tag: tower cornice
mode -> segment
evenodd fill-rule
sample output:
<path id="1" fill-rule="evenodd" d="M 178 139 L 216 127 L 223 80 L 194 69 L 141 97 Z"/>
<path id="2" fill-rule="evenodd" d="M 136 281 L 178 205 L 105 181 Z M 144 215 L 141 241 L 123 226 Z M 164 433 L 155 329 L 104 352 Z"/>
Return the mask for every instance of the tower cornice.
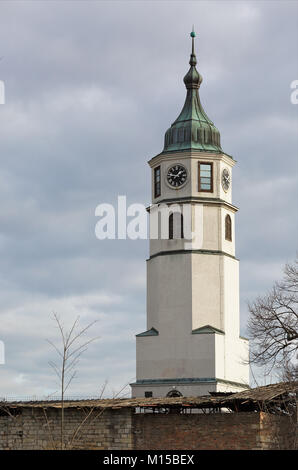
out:
<path id="1" fill-rule="evenodd" d="M 172 160 L 180 160 L 192 158 L 193 159 L 209 160 L 211 159 L 215 161 L 223 161 L 228 164 L 232 167 L 236 164 L 237 161 L 233 159 L 233 157 L 225 153 L 221 152 L 211 152 L 201 151 L 194 149 L 191 149 L 183 151 L 167 152 L 162 152 L 151 158 L 148 162 L 151 168 L 155 166 L 164 161 L 170 162 Z"/>
<path id="2" fill-rule="evenodd" d="M 215 198 L 201 197 L 192 196 L 190 197 L 168 198 L 163 199 L 159 200 L 153 205 L 168 204 L 182 204 L 180 203 L 187 204 L 202 204 L 211 206 L 224 207 L 230 210 L 231 212 L 235 213 L 240 209 L 232 204 L 224 200 L 219 198 Z M 150 205 L 145 209 L 150 213 Z"/>

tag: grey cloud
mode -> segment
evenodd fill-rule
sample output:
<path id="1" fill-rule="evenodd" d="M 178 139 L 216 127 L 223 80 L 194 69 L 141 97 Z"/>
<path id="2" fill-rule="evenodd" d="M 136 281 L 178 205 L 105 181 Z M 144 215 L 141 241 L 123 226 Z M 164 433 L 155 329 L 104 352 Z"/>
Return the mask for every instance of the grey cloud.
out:
<path id="1" fill-rule="evenodd" d="M 44 341 L 47 336 L 51 313 L 55 306 L 69 319 L 81 310 L 83 321 L 98 316 L 101 340 L 88 351 L 80 370 L 80 380 L 73 386 L 73 393 L 92 394 L 108 376 L 111 390 L 134 377 L 134 335 L 145 328 L 145 260 L 148 255 L 148 243 L 143 241 L 98 241 L 94 234 L 96 205 L 102 202 L 115 202 L 118 194 L 126 194 L 129 202 L 150 202 L 150 175 L 147 160 L 162 150 L 164 133 L 180 112 L 185 96 L 183 77 L 188 68 L 190 42 L 187 36 L 193 22 L 199 35 L 196 44 L 199 68 L 204 80 L 200 92 L 204 108 L 221 132 L 223 149 L 239 160 L 233 173 L 234 203 L 241 208 L 237 218 L 237 254 L 240 258 L 242 332 L 247 318 L 246 300 L 266 290 L 280 274 L 283 263 L 295 256 L 297 232 L 296 204 L 297 196 L 297 141 L 296 137 L 297 109 L 290 101 L 290 82 L 298 77 L 296 57 L 297 31 L 297 2 L 179 2 L 79 2 L 11 2 L 1 1 L 0 36 L 1 52 L 0 79 L 5 81 L 7 104 L 0 107 L 0 185 L 1 325 L 7 351 L 7 364 L 1 367 L 1 388 L 6 395 L 43 394 L 54 389 L 53 378 L 46 364 L 51 354 Z M 97 292 L 122 299 L 120 304 L 93 305 L 90 296 Z M 73 306 L 77 296 L 83 300 L 80 309 Z"/>

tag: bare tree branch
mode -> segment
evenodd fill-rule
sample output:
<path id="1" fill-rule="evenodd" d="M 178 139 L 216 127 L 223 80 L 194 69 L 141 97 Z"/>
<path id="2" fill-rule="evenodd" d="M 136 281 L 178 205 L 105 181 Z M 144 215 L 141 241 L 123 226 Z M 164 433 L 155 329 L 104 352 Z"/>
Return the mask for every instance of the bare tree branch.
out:
<path id="1" fill-rule="evenodd" d="M 78 365 L 81 355 L 87 350 L 87 346 L 98 338 L 94 338 L 83 341 L 81 344 L 79 342 L 83 336 L 97 321 L 93 321 L 85 327 L 77 331 L 80 316 L 78 316 L 73 323 L 69 331 L 65 331 L 58 315 L 54 312 L 53 316 L 58 328 L 60 334 L 62 345 L 62 351 L 52 342 L 48 340 L 51 345 L 59 356 L 61 363 L 59 367 L 54 361 L 48 362 L 58 377 L 61 396 L 61 417 L 60 440 L 60 448 L 65 449 L 64 424 L 64 405 L 65 393 L 78 373 L 74 368 Z"/>
<path id="2" fill-rule="evenodd" d="M 259 297 L 253 302 L 249 304 L 250 319 L 248 324 L 249 334 L 253 346 L 251 354 L 250 362 L 260 365 L 268 365 L 271 369 L 275 366 L 279 368 L 296 360 L 298 348 L 298 315 L 297 311 L 298 301 L 298 259 L 294 263 L 285 265 L 284 272 L 284 279 L 280 282 L 276 282 L 269 293 L 261 297 Z M 292 366 L 297 369 L 298 366 Z"/>

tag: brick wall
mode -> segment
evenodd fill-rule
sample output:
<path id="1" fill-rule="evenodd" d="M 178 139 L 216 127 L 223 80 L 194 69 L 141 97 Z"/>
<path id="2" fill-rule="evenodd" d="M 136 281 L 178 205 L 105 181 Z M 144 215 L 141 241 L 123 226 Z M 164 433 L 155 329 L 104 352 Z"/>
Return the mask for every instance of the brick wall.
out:
<path id="1" fill-rule="evenodd" d="M 294 425 L 288 417 L 269 415 L 264 413 L 252 412 L 244 412 L 242 413 L 202 414 L 186 414 L 182 415 L 170 413 L 165 415 L 157 414 L 142 414 L 133 416 L 134 440 L 134 448 L 155 450 L 168 449 L 191 449 L 220 450 L 229 449 L 233 450 L 264 449 L 284 449 L 293 447 Z"/>
<path id="2" fill-rule="evenodd" d="M 286 418 L 288 417 L 264 413 L 260 413 L 260 442 L 262 449 L 266 450 L 269 449 L 297 449 L 297 444 L 298 432 L 297 425 L 294 420 L 294 418 Z"/>
<path id="3" fill-rule="evenodd" d="M 80 449 L 101 449 L 112 450 L 147 449 L 151 450 L 182 449 L 194 450 L 199 449 L 280 449 L 293 448 L 294 430 L 294 423 L 288 417 L 271 415 L 264 413 L 252 412 L 212 414 L 206 415 L 201 413 L 193 414 L 179 414 L 175 413 L 163 414 L 134 414 L 132 410 L 128 409 L 106 410 L 102 413 L 96 409 L 90 414 L 90 410 L 86 409 L 68 408 L 65 412 L 65 441 L 72 442 L 69 448 Z M 60 424 L 60 409 L 20 408 L 17 415 L 11 416 L 2 411 L 0 418 L 0 450 L 39 449 L 50 449 L 59 448 Z"/>

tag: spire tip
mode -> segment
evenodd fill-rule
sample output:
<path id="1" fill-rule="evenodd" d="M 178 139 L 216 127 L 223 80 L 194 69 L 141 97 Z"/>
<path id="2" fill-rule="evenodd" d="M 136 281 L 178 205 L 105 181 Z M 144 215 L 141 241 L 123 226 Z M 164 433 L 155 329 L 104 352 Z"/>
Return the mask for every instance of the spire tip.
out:
<path id="1" fill-rule="evenodd" d="M 194 39 L 196 36 L 194 29 L 194 25 L 193 24 L 192 30 L 190 34 L 190 35 L 192 39 L 192 50 L 190 60 L 190 62 L 189 62 L 191 66 L 195 66 L 197 62 L 196 59 L 194 47 Z"/>

